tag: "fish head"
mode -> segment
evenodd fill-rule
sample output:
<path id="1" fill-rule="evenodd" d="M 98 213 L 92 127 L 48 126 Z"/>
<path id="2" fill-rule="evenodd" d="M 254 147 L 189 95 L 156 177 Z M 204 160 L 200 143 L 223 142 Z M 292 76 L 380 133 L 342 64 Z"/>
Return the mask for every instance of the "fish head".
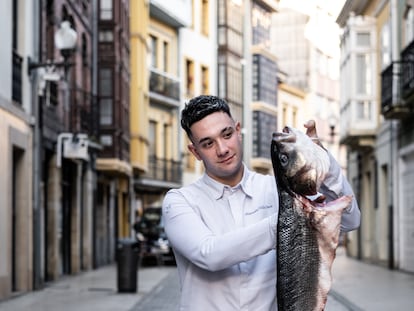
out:
<path id="1" fill-rule="evenodd" d="M 330 161 L 327 151 L 320 146 L 313 142 L 311 138 L 301 131 L 291 127 L 285 127 L 282 132 L 277 132 L 273 133 L 271 148 L 271 157 L 274 172 L 278 185 L 286 190 L 301 195 L 312 195 L 316 194 L 329 169 Z"/>

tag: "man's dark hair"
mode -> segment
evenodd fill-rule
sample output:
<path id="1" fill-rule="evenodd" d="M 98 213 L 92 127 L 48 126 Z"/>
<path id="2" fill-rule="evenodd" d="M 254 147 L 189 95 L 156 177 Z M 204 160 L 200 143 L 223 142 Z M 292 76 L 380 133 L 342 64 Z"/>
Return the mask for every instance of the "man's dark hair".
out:
<path id="1" fill-rule="evenodd" d="M 181 113 L 181 127 L 185 130 L 190 140 L 192 136 L 190 128 L 192 124 L 215 112 L 221 111 L 227 113 L 232 118 L 229 106 L 226 101 L 218 97 L 209 95 L 201 95 L 191 99 L 185 106 Z"/>

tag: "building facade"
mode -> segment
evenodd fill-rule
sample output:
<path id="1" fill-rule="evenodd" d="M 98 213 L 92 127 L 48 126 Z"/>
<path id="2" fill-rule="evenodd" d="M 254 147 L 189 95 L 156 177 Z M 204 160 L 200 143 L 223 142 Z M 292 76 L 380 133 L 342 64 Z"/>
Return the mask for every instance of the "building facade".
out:
<path id="1" fill-rule="evenodd" d="M 96 151 L 93 141 L 98 135 L 96 94 L 93 93 L 93 79 L 92 75 L 94 64 L 92 49 L 93 45 L 93 25 L 95 8 L 91 3 L 75 4 L 69 1 L 48 0 L 39 5 L 35 23 L 38 27 L 33 31 L 35 52 L 32 56 L 33 62 L 28 64 L 30 74 L 34 76 L 37 83 L 43 84 L 43 89 L 31 95 L 38 117 L 35 121 L 39 132 L 34 151 L 38 158 L 38 171 L 36 175 L 35 205 L 34 241 L 34 273 L 36 287 L 41 287 L 44 282 L 55 280 L 65 274 L 75 274 L 84 269 L 91 269 L 93 261 L 93 213 L 96 173 L 94 166 Z M 76 33 L 76 48 L 71 51 L 58 49 L 56 35 L 63 27 L 65 21 Z M 57 64 L 49 67 L 48 63 Z"/>
<path id="2" fill-rule="evenodd" d="M 413 1 L 346 1 L 336 22 L 344 29 L 341 44 L 341 74 L 342 78 L 341 93 L 341 107 L 343 127 L 341 133 L 341 141 L 346 144 L 349 150 L 348 168 L 360 203 L 362 219 L 361 228 L 355 235 L 354 243 L 348 246 L 349 253 L 357 258 L 408 271 L 414 271 L 413 248 L 414 217 L 411 190 L 413 182 L 413 147 L 412 80 L 413 67 L 412 63 L 413 21 Z"/>
<path id="3" fill-rule="evenodd" d="M 277 122 L 278 118 L 278 68 L 276 55 L 271 52 L 271 41 L 272 15 L 276 12 L 278 1 L 251 1 L 251 12 L 249 16 L 251 28 L 250 31 L 251 45 L 249 50 L 247 50 L 245 55 L 249 55 L 251 72 L 244 72 L 251 77 L 251 103 L 245 107 L 245 114 L 249 115 L 251 119 L 250 123 L 251 137 L 250 165 L 253 170 L 266 174 L 273 173 L 273 169 L 270 158 L 270 153 L 269 144 L 272 138 L 272 133 L 276 131 L 278 126 Z M 245 137 L 245 144 L 249 143 L 248 137 Z"/>
<path id="4" fill-rule="evenodd" d="M 35 5 L 30 1 L 2 1 L 0 7 L 3 17 L 0 22 L 3 42 L 0 49 L 2 73 L 0 79 L 0 147 L 1 151 L 0 156 L 0 187 L 1 191 L 0 202 L 0 300 L 11 296 L 17 292 L 24 292 L 33 289 L 33 246 L 32 242 L 33 228 L 33 203 L 32 198 L 33 190 L 33 152 L 32 147 L 33 141 L 32 120 L 31 89 L 33 85 L 25 69 L 26 57 L 33 52 L 32 37 L 33 10 L 35 10 Z"/>
<path id="5" fill-rule="evenodd" d="M 180 64 L 181 51 L 179 46 L 180 38 L 180 28 L 191 25 L 191 1 L 162 1 L 150 0 L 149 8 L 144 11 L 149 13 L 147 24 L 148 28 L 144 29 L 141 23 L 141 35 L 146 35 L 143 40 L 147 42 L 146 62 L 140 70 L 146 70 L 148 79 L 148 91 L 142 82 L 140 93 L 144 96 L 139 96 L 132 105 L 137 105 L 131 115 L 131 120 L 139 120 L 145 123 L 141 125 L 131 124 L 134 129 L 134 135 L 139 134 L 142 138 L 134 137 L 134 155 L 133 164 L 139 164 L 134 167 L 134 188 L 136 209 L 144 209 L 149 206 L 160 207 L 165 192 L 172 188 L 180 186 L 182 182 L 182 168 L 179 132 L 179 120 L 178 116 L 182 95 L 180 79 L 182 75 Z M 144 145 L 143 153 L 139 155 L 137 147 Z M 184 9 L 177 11 L 177 7 Z"/>
<path id="6" fill-rule="evenodd" d="M 282 1 L 278 13 L 273 15 L 272 26 L 271 51 L 277 56 L 279 71 L 283 77 L 282 81 L 287 85 L 303 91 L 306 95 L 304 106 L 300 107 L 300 111 L 293 111 L 296 117 L 288 116 L 291 121 L 301 129 L 303 120 L 315 119 L 317 126 L 318 134 L 325 145 L 345 168 L 343 151 L 338 148 L 339 112 L 339 28 L 335 22 L 335 9 L 328 4 L 304 3 L 297 1 Z M 286 125 L 290 125 L 284 117 L 285 104 L 279 107 L 280 121 L 284 122 L 278 125 L 282 128 Z"/>
<path id="7" fill-rule="evenodd" d="M 99 136 L 98 141 L 101 147 L 96 157 L 97 183 L 96 203 L 93 210 L 95 222 L 94 261 L 95 267 L 104 264 L 114 261 L 116 238 L 129 237 L 131 233 L 133 189 L 132 180 L 132 169 L 130 161 L 130 35 L 130 1 L 123 1 L 99 1 L 97 15 L 97 33 L 95 33 L 97 61 L 95 76 L 96 80 L 96 90 L 99 107 Z"/>
<path id="8" fill-rule="evenodd" d="M 188 100 L 195 96 L 202 95 L 217 94 L 217 2 L 214 0 L 192 0 L 192 17 L 190 26 L 180 29 L 179 44 L 181 53 L 180 60 L 180 70 L 182 73 L 181 83 L 182 97 L 180 104 L 180 112 Z M 197 179 L 205 171 L 201 161 L 198 161 L 189 151 L 187 147 L 190 142 L 185 133 L 179 125 L 178 131 L 180 142 L 179 146 L 182 156 L 182 183 L 185 185 Z M 180 120 L 180 115 L 178 115 L 178 120 Z"/>

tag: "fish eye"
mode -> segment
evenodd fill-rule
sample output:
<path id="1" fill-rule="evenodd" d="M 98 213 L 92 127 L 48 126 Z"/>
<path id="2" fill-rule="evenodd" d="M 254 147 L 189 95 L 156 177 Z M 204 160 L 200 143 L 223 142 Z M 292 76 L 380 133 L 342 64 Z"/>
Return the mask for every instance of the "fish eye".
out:
<path id="1" fill-rule="evenodd" d="M 282 166 L 286 166 L 288 163 L 289 158 L 288 157 L 286 154 L 279 154 L 279 160 Z"/>

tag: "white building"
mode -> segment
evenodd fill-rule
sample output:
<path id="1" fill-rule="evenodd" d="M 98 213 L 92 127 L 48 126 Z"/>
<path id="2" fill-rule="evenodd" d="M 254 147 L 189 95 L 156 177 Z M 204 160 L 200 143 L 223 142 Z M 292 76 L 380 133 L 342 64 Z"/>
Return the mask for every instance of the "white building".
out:
<path id="1" fill-rule="evenodd" d="M 31 94 L 32 88 L 30 80 L 27 74 L 27 56 L 32 55 L 33 47 L 33 12 L 38 9 L 32 1 L 18 1 L 7 0 L 0 2 L 0 11 L 2 15 L 0 26 L 2 30 L 2 43 L 0 47 L 1 63 L 2 72 L 0 76 L 0 206 L 0 300 L 11 296 L 16 292 L 23 292 L 31 290 L 33 286 L 33 221 L 35 216 L 32 209 L 33 157 L 32 149 L 33 145 L 33 125 Z"/>

